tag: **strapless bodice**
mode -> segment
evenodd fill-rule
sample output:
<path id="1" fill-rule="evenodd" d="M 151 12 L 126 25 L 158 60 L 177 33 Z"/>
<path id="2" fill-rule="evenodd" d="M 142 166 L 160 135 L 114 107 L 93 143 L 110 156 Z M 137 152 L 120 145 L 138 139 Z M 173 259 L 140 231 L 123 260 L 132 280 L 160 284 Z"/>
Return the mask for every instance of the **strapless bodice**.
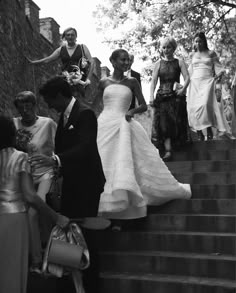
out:
<path id="1" fill-rule="evenodd" d="M 132 92 L 130 88 L 124 85 L 118 84 L 112 84 L 108 86 L 107 86 L 104 91 L 103 98 L 104 109 L 102 113 L 103 115 L 112 114 L 117 116 L 118 115 L 123 115 L 128 111 L 132 98 Z"/>
<path id="2" fill-rule="evenodd" d="M 192 61 L 193 73 L 192 77 L 196 78 L 200 78 L 213 77 L 213 65 L 212 58 L 208 57 L 202 58 L 198 58 L 194 57 Z"/>

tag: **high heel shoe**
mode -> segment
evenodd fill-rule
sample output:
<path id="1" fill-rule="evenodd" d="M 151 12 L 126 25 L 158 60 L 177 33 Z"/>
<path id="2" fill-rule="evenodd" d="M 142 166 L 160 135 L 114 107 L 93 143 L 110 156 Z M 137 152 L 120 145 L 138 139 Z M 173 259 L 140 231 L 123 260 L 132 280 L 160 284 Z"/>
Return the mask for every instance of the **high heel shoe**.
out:
<path id="1" fill-rule="evenodd" d="M 166 152 L 162 159 L 164 159 L 162 160 L 166 162 L 171 160 L 172 159 L 172 155 L 171 151 L 166 151 Z"/>
<path id="2" fill-rule="evenodd" d="M 211 128 L 207 128 L 207 140 L 212 140 L 213 138 L 213 133 Z"/>
<path id="3" fill-rule="evenodd" d="M 203 135 L 202 131 L 197 131 L 198 140 L 200 141 L 204 141 L 205 139 L 204 135 Z"/>

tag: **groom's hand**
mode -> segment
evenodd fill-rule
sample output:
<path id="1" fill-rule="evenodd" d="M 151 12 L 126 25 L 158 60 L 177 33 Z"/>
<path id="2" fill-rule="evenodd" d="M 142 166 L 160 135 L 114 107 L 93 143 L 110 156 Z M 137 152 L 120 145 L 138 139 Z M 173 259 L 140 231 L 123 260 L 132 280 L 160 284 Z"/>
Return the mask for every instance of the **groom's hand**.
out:
<path id="1" fill-rule="evenodd" d="M 53 157 L 48 156 L 41 154 L 35 154 L 29 158 L 29 160 L 31 167 L 35 168 L 46 167 L 55 167 L 56 163 Z"/>

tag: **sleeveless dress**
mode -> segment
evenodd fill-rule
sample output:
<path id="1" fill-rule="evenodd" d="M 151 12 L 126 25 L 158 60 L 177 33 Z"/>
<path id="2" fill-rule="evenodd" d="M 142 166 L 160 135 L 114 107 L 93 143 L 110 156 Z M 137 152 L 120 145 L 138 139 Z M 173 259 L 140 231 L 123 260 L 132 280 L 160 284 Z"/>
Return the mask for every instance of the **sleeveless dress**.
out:
<path id="1" fill-rule="evenodd" d="M 28 266 L 29 242 L 29 227 L 27 209 L 20 186 L 20 172 L 29 172 L 29 168 L 27 163 L 28 155 L 13 148 L 7 148 L 0 151 L 0 231 L 0 293 L 26 293 Z"/>
<path id="2" fill-rule="evenodd" d="M 186 104 L 186 96 L 177 96 L 174 90 L 174 84 L 180 82 L 180 78 L 181 70 L 179 64 L 179 60 L 175 58 L 175 59 L 169 61 L 165 60 L 161 60 L 158 75 L 160 79 L 160 85 L 155 98 L 154 103 L 153 131 L 153 137 L 156 142 L 158 148 L 161 149 L 166 138 L 171 138 L 172 143 L 172 147 L 184 145 L 188 138 L 188 124 Z"/>
<path id="3" fill-rule="evenodd" d="M 73 65 L 79 66 L 80 70 L 83 74 L 81 80 L 85 81 L 87 77 L 87 70 L 83 69 L 81 66 L 81 59 L 83 56 L 82 46 L 84 46 L 78 44 L 75 50 L 71 56 L 69 54 L 67 50 L 66 46 L 62 46 L 60 52 L 60 57 L 62 64 L 62 71 L 72 72 L 74 70 Z M 85 97 L 85 90 L 83 86 L 79 84 L 71 86 L 73 94 L 75 97 L 80 99 Z"/>
<path id="4" fill-rule="evenodd" d="M 216 83 L 214 79 L 214 75 L 224 71 L 222 66 L 219 62 L 217 57 L 207 57 L 199 59 L 193 56 L 189 69 L 190 73 L 190 82 L 188 90 L 187 99 L 187 107 L 189 124 L 192 129 L 196 131 L 205 129 L 209 127 L 214 127 L 219 131 L 223 133 L 230 133 L 230 129 L 219 108 L 216 97 L 215 93 L 215 89 Z"/>
<path id="5" fill-rule="evenodd" d="M 182 198 L 191 198 L 191 192 L 189 184 L 181 184 L 174 178 L 160 157 L 157 149 L 151 142 L 146 132 L 140 124 L 134 118 L 130 122 L 126 122 L 125 115 L 129 108 L 132 98 L 132 92 L 129 87 L 119 84 L 111 84 L 105 88 L 103 98 L 104 109 L 98 119 L 98 136 L 97 141 L 99 150 L 106 179 L 105 187 L 100 199 L 99 210 L 100 215 L 112 219 L 127 219 L 138 218 L 146 216 L 146 209 L 147 205 L 159 205 L 173 199 Z"/>

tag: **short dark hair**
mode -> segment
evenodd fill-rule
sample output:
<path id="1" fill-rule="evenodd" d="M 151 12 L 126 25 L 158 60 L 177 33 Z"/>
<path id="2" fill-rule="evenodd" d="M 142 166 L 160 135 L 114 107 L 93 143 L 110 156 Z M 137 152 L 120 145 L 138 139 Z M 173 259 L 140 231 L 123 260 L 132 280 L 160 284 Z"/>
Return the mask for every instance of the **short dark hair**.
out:
<path id="1" fill-rule="evenodd" d="M 65 29 L 63 33 L 62 34 L 62 39 L 65 38 L 66 33 L 71 30 L 72 30 L 76 33 L 75 34 L 77 38 L 77 32 L 75 28 L 71 27 L 70 27 L 66 29 Z"/>
<path id="2" fill-rule="evenodd" d="M 1 135 L 0 144 L 0 150 L 9 147 L 14 147 L 15 143 L 16 132 L 16 128 L 12 118 L 8 116 L 2 115 L 0 115 L 0 131 Z"/>
<path id="3" fill-rule="evenodd" d="M 40 87 L 39 92 L 43 97 L 48 96 L 46 97 L 50 99 L 54 99 L 56 98 L 58 93 L 61 93 L 63 96 L 68 98 L 68 99 L 72 97 L 72 91 L 70 86 L 65 77 L 61 75 L 58 75 L 48 80 L 45 84 Z"/>
<path id="4" fill-rule="evenodd" d="M 33 104 L 31 105 L 36 105 L 36 97 L 34 93 L 30 91 L 21 91 L 23 92 L 19 92 L 16 96 L 14 102 L 15 107 L 18 108 L 19 103 L 26 103 L 28 102 Z"/>
<path id="5" fill-rule="evenodd" d="M 206 50 L 209 50 L 206 37 L 204 32 L 197 32 L 194 36 L 194 40 L 197 38 L 199 38 L 203 41 L 204 47 Z M 194 46 L 194 50 L 196 51 L 196 49 Z"/>
<path id="6" fill-rule="evenodd" d="M 129 55 L 127 51 L 123 49 L 117 49 L 113 51 L 109 59 L 111 63 L 113 61 L 114 61 L 118 58 L 121 53 L 127 53 Z"/>

